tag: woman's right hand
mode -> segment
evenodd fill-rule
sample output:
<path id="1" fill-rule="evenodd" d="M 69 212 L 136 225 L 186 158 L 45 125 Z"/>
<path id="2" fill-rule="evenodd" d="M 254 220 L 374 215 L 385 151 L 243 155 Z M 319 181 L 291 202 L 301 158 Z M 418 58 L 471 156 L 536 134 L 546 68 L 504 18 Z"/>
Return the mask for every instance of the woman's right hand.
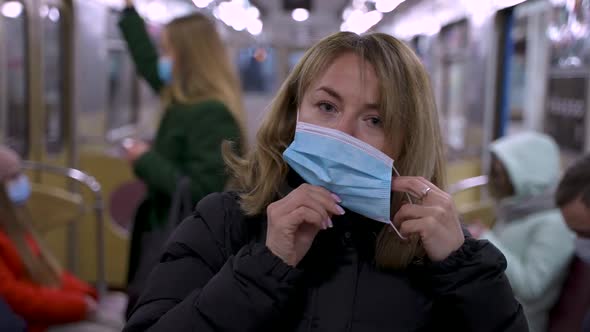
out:
<path id="1" fill-rule="evenodd" d="M 344 209 L 338 205 L 341 200 L 329 191 L 321 187 L 303 184 L 284 198 L 269 205 L 267 209 L 268 222 L 266 244 L 270 251 L 289 265 L 296 266 L 310 249 L 314 239 L 320 230 L 332 227 L 331 216 L 344 214 Z"/>

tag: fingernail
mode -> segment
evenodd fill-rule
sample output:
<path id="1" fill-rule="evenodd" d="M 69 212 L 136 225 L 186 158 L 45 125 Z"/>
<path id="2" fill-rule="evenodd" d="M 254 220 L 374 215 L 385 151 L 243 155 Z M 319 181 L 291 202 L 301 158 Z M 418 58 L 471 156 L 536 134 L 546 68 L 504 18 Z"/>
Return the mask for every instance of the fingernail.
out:
<path id="1" fill-rule="evenodd" d="M 341 206 L 337 205 L 336 204 L 336 208 L 339 214 L 340 215 L 344 215 L 345 213 L 345 211 Z"/>
<path id="2" fill-rule="evenodd" d="M 340 197 L 333 193 L 331 193 L 332 198 L 338 203 L 340 203 L 343 201 L 340 198 Z"/>
<path id="3" fill-rule="evenodd" d="M 333 228 L 333 223 L 331 219 L 329 217 L 326 222 L 328 226 L 328 228 Z"/>

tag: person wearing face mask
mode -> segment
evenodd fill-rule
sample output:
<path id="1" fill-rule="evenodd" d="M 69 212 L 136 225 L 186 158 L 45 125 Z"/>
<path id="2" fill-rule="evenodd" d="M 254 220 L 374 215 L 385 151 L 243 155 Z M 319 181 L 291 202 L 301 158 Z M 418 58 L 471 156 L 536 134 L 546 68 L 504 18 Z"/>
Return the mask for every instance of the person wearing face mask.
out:
<path id="1" fill-rule="evenodd" d="M 0 295 L 17 315 L 21 316 L 27 323 L 29 332 L 39 331 L 66 332 L 71 331 L 104 332 L 119 331 L 123 325 L 122 314 L 118 320 L 112 316 L 103 315 L 97 307 L 97 294 L 95 289 L 62 269 L 58 262 L 48 249 L 32 227 L 25 205 L 31 194 L 31 186 L 27 177 L 22 171 L 20 158 L 14 151 L 4 146 L 0 146 Z"/>
<path id="2" fill-rule="evenodd" d="M 527 132 L 499 139 L 491 144 L 491 151 L 493 155 L 490 176 L 490 189 L 497 202 L 496 213 L 497 221 L 493 231 L 476 226 L 471 228 L 473 235 L 491 242 L 499 248 L 506 257 L 508 264 L 506 273 L 517 297 L 523 305 L 532 332 L 544 332 L 547 328 L 549 312 L 557 300 L 566 277 L 573 252 L 573 234 L 568 230 L 558 209 L 554 202 L 554 194 L 560 172 L 560 153 L 557 145 L 551 137 L 540 133 Z"/>
<path id="3" fill-rule="evenodd" d="M 194 216 L 184 221 L 170 239 L 160 262 L 152 272 L 147 286 L 124 331 L 351 331 L 520 331 L 528 331 L 525 317 L 504 274 L 505 259 L 493 245 L 464 235 L 451 195 L 443 191 L 445 169 L 442 142 L 434 100 L 427 73 L 414 53 L 402 42 L 389 35 L 378 33 L 361 36 L 353 33 L 341 32 L 328 37 L 309 49 L 279 90 L 258 133 L 255 150 L 245 158 L 238 157 L 226 144 L 226 160 L 235 177 L 236 191 L 212 194 L 199 202 Z"/>
<path id="4" fill-rule="evenodd" d="M 240 142 L 238 149 L 245 150 L 245 140 L 240 85 L 221 39 L 216 30 L 214 22 L 199 13 L 176 19 L 166 25 L 161 35 L 161 53 L 158 54 L 147 32 L 145 23 L 134 8 L 132 0 L 126 0 L 127 7 L 123 12 L 119 25 L 138 72 L 161 97 L 165 110 L 153 146 L 137 140 L 125 140 L 124 149 L 137 177 L 147 185 L 148 191 L 147 197 L 138 209 L 135 218 L 131 243 L 128 278 L 129 284 L 136 281 L 138 269 L 142 253 L 142 236 L 155 229 L 162 228 L 169 218 L 171 201 L 180 179 L 190 178 L 192 197 L 195 203 L 210 193 L 223 190 L 227 180 L 220 146 L 225 139 Z M 135 296 L 131 293 L 130 308 L 134 305 Z"/>

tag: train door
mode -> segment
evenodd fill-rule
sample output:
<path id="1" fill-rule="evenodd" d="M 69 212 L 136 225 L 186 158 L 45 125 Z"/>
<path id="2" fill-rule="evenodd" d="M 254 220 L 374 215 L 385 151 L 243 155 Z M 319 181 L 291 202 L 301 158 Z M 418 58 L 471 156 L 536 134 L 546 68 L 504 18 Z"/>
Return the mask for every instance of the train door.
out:
<path id="1" fill-rule="evenodd" d="M 12 147 L 24 158 L 30 158 L 31 150 L 30 105 L 30 58 L 28 33 L 31 9 L 30 3 L 23 0 L 0 1 L 0 50 L 0 141 Z"/>
<path id="2" fill-rule="evenodd" d="M 441 30 L 440 38 L 442 53 L 441 59 L 442 63 L 442 85 L 443 89 L 440 103 L 442 114 L 442 122 L 443 132 L 449 148 L 449 158 L 453 160 L 460 157 L 466 146 L 466 124 L 467 126 L 465 101 L 466 97 L 464 93 L 466 85 L 466 74 L 468 35 L 468 22 L 464 20 L 445 27 Z"/>
<path id="3" fill-rule="evenodd" d="M 128 249 L 129 225 L 132 220 L 137 201 L 143 198 L 143 191 L 138 186 L 129 164 L 121 155 L 120 140 L 130 136 L 143 136 L 138 123 L 144 120 L 151 124 L 158 121 L 158 116 L 145 116 L 145 108 L 159 108 L 160 104 L 157 100 L 152 103 L 142 105 L 139 113 L 138 95 L 142 95 L 137 83 L 137 77 L 125 44 L 118 30 L 117 23 L 119 12 L 98 1 L 75 0 L 75 55 L 75 94 L 74 99 L 79 147 L 77 147 L 79 168 L 95 177 L 101 184 L 106 221 L 105 230 L 106 266 L 107 281 L 110 286 L 123 287 L 126 282 L 127 253 Z M 79 250 L 80 276 L 90 280 L 96 275 L 94 244 L 92 219 L 80 226 L 80 232 L 85 241 Z"/>
<path id="4" fill-rule="evenodd" d="M 501 51 L 499 73 L 498 98 L 495 131 L 495 138 L 528 130 L 543 131 L 544 100 L 546 87 L 549 50 L 546 34 L 546 20 L 547 4 L 543 1 L 531 1 L 503 11 L 499 14 L 499 23 L 501 30 Z"/>
<path id="5" fill-rule="evenodd" d="M 73 125 L 74 121 L 72 107 L 72 84 L 71 80 L 73 68 L 72 39 L 73 22 L 71 2 L 63 0 L 41 0 L 39 4 L 41 59 L 41 107 L 36 120 L 43 124 L 42 133 L 42 148 L 41 161 L 46 164 L 72 167 L 76 167 L 75 152 L 75 143 Z"/>

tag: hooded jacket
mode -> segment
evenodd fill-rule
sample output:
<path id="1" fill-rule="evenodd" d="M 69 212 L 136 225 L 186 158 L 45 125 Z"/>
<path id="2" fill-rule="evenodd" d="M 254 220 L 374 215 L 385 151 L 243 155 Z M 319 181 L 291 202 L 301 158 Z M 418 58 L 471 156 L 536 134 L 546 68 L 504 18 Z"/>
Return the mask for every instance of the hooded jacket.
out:
<path id="1" fill-rule="evenodd" d="M 506 274 L 518 299 L 522 303 L 532 332 L 546 332 L 549 311 L 557 300 L 567 273 L 567 269 L 574 250 L 574 235 L 568 229 L 559 210 L 553 203 L 553 190 L 559 178 L 560 172 L 560 156 L 558 147 L 552 139 L 545 135 L 537 133 L 524 133 L 496 140 L 491 146 L 491 150 L 505 167 L 514 189 L 514 195 L 499 202 L 497 209 L 498 222 L 494 230 L 483 234 L 482 238 L 488 240 L 501 250 L 507 260 Z"/>

